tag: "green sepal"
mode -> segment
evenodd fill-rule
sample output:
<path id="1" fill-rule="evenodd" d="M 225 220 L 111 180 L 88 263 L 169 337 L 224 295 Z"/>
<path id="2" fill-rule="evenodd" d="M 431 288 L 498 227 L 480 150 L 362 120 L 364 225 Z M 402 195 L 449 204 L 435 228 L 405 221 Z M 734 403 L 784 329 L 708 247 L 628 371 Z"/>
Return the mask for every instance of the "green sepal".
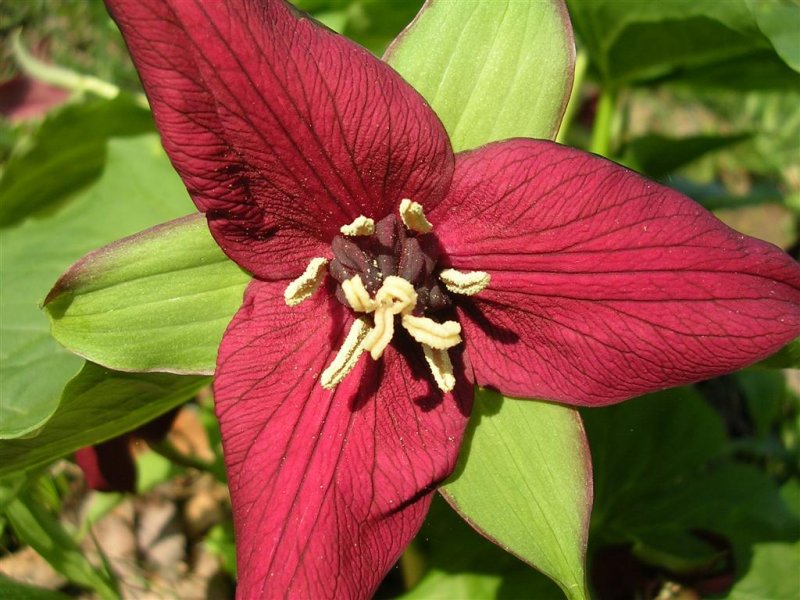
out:
<path id="1" fill-rule="evenodd" d="M 545 402 L 507 398 L 485 389 L 476 393 L 476 399 L 456 472 L 441 490 L 453 507 L 474 527 L 505 549 L 549 576 L 558 583 L 569 599 L 588 598 L 585 581 L 584 563 L 592 499 L 592 470 L 588 447 L 579 414 L 575 409 Z"/>
<path id="2" fill-rule="evenodd" d="M 241 303 L 242 295 L 250 277 L 225 256 L 209 233 L 204 216 L 198 213 L 145 231 L 90 253 L 75 264 L 61 277 L 47 297 L 45 308 L 50 318 L 53 336 L 68 349 L 92 361 L 114 369 L 136 371 L 164 371 L 187 374 L 211 374 L 214 370 L 218 346 L 229 321 Z"/>

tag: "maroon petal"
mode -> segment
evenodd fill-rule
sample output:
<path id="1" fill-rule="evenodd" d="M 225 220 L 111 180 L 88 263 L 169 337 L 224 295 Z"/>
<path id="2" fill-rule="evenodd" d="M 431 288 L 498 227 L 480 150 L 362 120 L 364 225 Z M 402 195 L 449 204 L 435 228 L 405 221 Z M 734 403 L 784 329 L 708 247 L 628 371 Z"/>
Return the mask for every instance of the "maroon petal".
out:
<path id="1" fill-rule="evenodd" d="M 238 263 L 264 280 L 296 275 L 310 256 L 321 256 L 338 228 L 361 214 L 378 218 L 395 209 L 400 199 L 410 197 L 434 207 L 446 193 L 453 168 L 453 154 L 442 125 L 423 99 L 393 70 L 362 49 L 292 9 L 281 0 L 108 0 L 142 79 L 167 151 L 199 208 L 207 213 L 212 232 L 225 251 Z"/>
<path id="2" fill-rule="evenodd" d="M 490 272 L 490 287 L 461 304 L 460 314 L 468 353 L 477 382 L 512 395 L 531 396 L 577 404 L 602 405 L 661 388 L 689 383 L 735 370 L 766 356 L 800 335 L 800 266 L 777 247 L 733 231 L 693 201 L 602 158 L 548 142 L 513 139 L 458 156 L 452 190 L 430 217 L 448 255 L 443 260 L 458 269 Z"/>
<path id="3" fill-rule="evenodd" d="M 29 119 L 41 117 L 53 108 L 62 104 L 68 100 L 69 92 L 63 88 L 59 88 L 24 75 L 17 75 L 11 79 L 0 83 L 0 114 L 11 122 L 15 123 Z"/>
<path id="4" fill-rule="evenodd" d="M 390 346 L 379 363 L 366 356 L 334 391 L 323 389 L 317 380 L 320 373 L 330 363 L 352 320 L 329 293 L 319 292 L 298 307 L 288 308 L 283 301 L 283 285 L 255 281 L 249 286 L 243 306 L 228 329 L 220 349 L 215 389 L 233 505 L 238 557 L 240 597 L 352 598 L 369 597 L 419 528 L 426 513 L 432 491 L 453 470 L 466 421 L 467 406 L 459 407 L 453 394 L 442 397 L 432 385 L 417 354 L 405 356 Z M 470 398 L 471 386 L 463 385 L 459 398 Z"/>
<path id="5" fill-rule="evenodd" d="M 134 492 L 136 483 L 136 468 L 130 448 L 129 434 L 125 434 L 93 446 L 84 447 L 76 451 L 74 456 L 76 462 L 83 472 L 87 487 L 96 490 L 106 492 Z"/>

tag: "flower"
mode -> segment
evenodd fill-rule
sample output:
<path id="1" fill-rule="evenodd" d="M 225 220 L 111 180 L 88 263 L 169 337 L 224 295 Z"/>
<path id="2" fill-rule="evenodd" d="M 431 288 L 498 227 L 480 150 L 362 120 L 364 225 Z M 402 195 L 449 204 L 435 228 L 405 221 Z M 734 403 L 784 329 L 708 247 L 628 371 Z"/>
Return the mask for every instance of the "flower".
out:
<path id="1" fill-rule="evenodd" d="M 89 489 L 107 492 L 125 492 L 134 493 L 136 489 L 137 470 L 131 447 L 134 438 L 138 438 L 152 444 L 158 444 L 166 438 L 178 413 L 178 409 L 173 409 L 132 431 L 92 446 L 88 446 L 78 449 L 74 456 L 76 463 L 83 472 L 86 484 Z"/>
<path id="2" fill-rule="evenodd" d="M 585 405 L 605 405 L 653 390 L 691 382 L 736 369 L 772 353 L 800 333 L 800 268 L 778 248 L 733 232 L 692 201 L 601 158 L 545 141 L 514 139 L 454 155 L 443 126 L 424 100 L 387 65 L 278 0 L 107 0 L 138 68 L 167 152 L 223 251 L 255 277 L 220 346 L 214 389 L 233 501 L 241 597 L 368 597 L 420 527 L 434 490 L 453 470 L 476 383 L 508 394 Z"/>

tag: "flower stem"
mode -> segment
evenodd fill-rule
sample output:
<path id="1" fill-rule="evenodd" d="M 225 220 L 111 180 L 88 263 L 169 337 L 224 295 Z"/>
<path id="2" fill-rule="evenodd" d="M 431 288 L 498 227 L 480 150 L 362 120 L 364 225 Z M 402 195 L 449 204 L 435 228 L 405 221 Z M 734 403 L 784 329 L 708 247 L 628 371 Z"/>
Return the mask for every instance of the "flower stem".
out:
<path id="1" fill-rule="evenodd" d="M 601 93 L 598 101 L 593 130 L 590 151 L 596 154 L 606 157 L 610 157 L 612 141 L 612 132 L 614 112 L 616 108 L 617 100 L 617 90 L 608 86 Z"/>
<path id="2" fill-rule="evenodd" d="M 209 472 L 216 478 L 221 481 L 225 481 L 225 474 L 216 463 L 200 460 L 185 454 L 177 450 L 170 442 L 164 440 L 159 442 L 147 442 L 153 451 L 177 465 L 187 468 L 192 468 L 204 472 Z"/>
<path id="3" fill-rule="evenodd" d="M 561 125 L 557 136 L 556 141 L 563 144 L 568 136 L 571 125 L 575 115 L 582 102 L 580 91 L 588 65 L 588 56 L 584 50 L 578 50 L 576 58 L 573 82 L 570 97 L 562 119 Z"/>
<path id="4" fill-rule="evenodd" d="M 112 100 L 120 94 L 120 87 L 96 77 L 79 73 L 63 67 L 42 62 L 29 53 L 22 43 L 21 30 L 17 29 L 11 35 L 11 46 L 13 55 L 17 64 L 24 73 L 37 80 L 78 93 L 89 93 Z M 144 107 L 149 107 L 144 94 L 136 94 L 135 97 L 137 102 Z"/>
<path id="5" fill-rule="evenodd" d="M 426 570 L 425 559 L 423 554 L 413 541 L 401 556 L 400 561 L 400 566 L 404 585 L 406 590 L 412 589 L 422 578 Z"/>

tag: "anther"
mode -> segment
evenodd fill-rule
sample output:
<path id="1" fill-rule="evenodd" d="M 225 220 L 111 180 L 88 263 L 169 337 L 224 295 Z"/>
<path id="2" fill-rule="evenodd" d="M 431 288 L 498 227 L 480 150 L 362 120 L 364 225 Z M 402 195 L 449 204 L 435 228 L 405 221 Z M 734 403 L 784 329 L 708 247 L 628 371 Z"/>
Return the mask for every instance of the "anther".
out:
<path id="1" fill-rule="evenodd" d="M 389 276 L 384 279 L 383 284 L 376 294 L 375 299 L 379 306 L 388 306 L 392 314 L 399 314 L 405 312 L 411 312 L 416 304 L 417 298 L 416 292 L 411 284 L 406 280 L 397 276 Z"/>
<path id="2" fill-rule="evenodd" d="M 417 295 L 413 287 L 408 281 L 396 276 L 389 276 L 384 281 L 381 287 L 376 294 L 374 302 L 375 306 L 373 316 L 374 325 L 364 342 L 365 349 L 369 350 L 370 354 L 374 360 L 379 359 L 390 342 L 394 333 L 394 315 L 399 314 L 408 314 L 413 310 L 417 300 Z"/>
<path id="3" fill-rule="evenodd" d="M 384 307 L 379 307 L 374 314 L 374 326 L 367 336 L 364 341 L 364 348 L 369 351 L 373 360 L 378 360 L 382 355 L 386 348 L 390 343 L 394 333 L 394 314 Z"/>
<path id="4" fill-rule="evenodd" d="M 423 207 L 418 202 L 413 202 L 409 199 L 402 199 L 400 203 L 399 211 L 402 221 L 408 229 L 420 233 L 429 233 L 433 228 L 431 224 L 427 219 L 424 213 Z"/>
<path id="5" fill-rule="evenodd" d="M 361 354 L 365 350 L 364 341 L 370 331 L 369 325 L 364 318 L 358 318 L 353 323 L 341 347 L 333 361 L 323 372 L 320 377 L 320 382 L 323 388 L 332 389 L 341 382 L 356 364 Z"/>
<path id="6" fill-rule="evenodd" d="M 490 282 L 490 274 L 482 271 L 473 271 L 463 272 L 453 269 L 443 269 L 439 275 L 439 279 L 443 282 L 446 288 L 453 293 L 470 296 L 478 293 L 487 287 Z"/>
<path id="7" fill-rule="evenodd" d="M 417 342 L 435 349 L 446 349 L 455 346 L 461 342 L 460 331 L 461 333 L 461 327 L 459 323 L 455 321 L 447 321 L 440 323 L 426 317 L 417 317 L 410 314 L 407 314 L 402 316 L 402 324 L 409 333 Z"/>
<path id="8" fill-rule="evenodd" d="M 304 272 L 297 278 L 288 285 L 284 292 L 285 303 L 289 306 L 296 306 L 311 296 L 319 287 L 325 275 L 325 270 L 328 260 L 324 258 L 313 258 L 309 263 Z"/>
<path id="9" fill-rule="evenodd" d="M 367 236 L 372 235 L 375 231 L 375 223 L 373 219 L 360 215 L 352 223 L 345 225 L 340 228 L 340 232 L 344 235 L 349 236 Z"/>
<path id="10" fill-rule="evenodd" d="M 438 349 L 432 348 L 426 344 L 422 344 L 424 355 L 436 383 L 441 390 L 446 393 L 454 389 L 456 381 L 453 371 L 453 366 L 446 349 Z"/>
<path id="11" fill-rule="evenodd" d="M 375 301 L 370 297 L 359 275 L 356 275 L 350 279 L 346 280 L 341 284 L 341 288 L 349 304 L 354 311 L 366 313 L 374 311 L 377 305 Z"/>

